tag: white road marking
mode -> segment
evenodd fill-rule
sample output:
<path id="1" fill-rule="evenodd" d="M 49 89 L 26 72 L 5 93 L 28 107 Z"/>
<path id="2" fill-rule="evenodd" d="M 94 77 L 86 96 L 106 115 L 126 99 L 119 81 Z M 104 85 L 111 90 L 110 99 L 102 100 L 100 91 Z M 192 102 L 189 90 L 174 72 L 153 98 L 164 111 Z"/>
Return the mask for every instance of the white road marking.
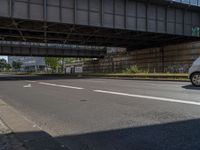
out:
<path id="1" fill-rule="evenodd" d="M 30 84 L 22 86 L 25 88 L 31 88 L 33 86 Z"/>
<path id="2" fill-rule="evenodd" d="M 40 85 L 52 86 L 57 87 L 68 88 L 70 89 L 74 89 L 81 90 L 85 88 L 71 86 L 63 85 L 54 84 L 50 83 L 43 82 L 39 82 Z"/>
<path id="3" fill-rule="evenodd" d="M 36 83 L 36 81 L 28 81 L 26 82 L 32 83 Z"/>
<path id="4" fill-rule="evenodd" d="M 116 95 L 125 96 L 138 98 L 149 99 L 157 101 L 171 102 L 176 103 L 188 104 L 192 105 L 196 105 L 200 106 L 200 102 L 190 101 L 175 99 L 168 98 L 156 97 L 151 96 L 139 95 L 124 93 L 109 91 L 98 90 L 94 90 L 94 92 L 109 94 Z"/>

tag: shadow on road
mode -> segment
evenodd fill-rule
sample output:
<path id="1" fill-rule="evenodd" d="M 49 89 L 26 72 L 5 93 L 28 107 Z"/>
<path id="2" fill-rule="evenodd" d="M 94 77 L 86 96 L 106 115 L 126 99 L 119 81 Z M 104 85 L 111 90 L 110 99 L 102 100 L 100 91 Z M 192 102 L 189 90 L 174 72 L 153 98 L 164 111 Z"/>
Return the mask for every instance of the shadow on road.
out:
<path id="1" fill-rule="evenodd" d="M 165 124 L 145 126 L 141 127 L 137 127 L 121 129 L 105 131 L 75 135 L 70 135 L 55 137 L 56 140 L 62 143 L 71 150 L 200 150 L 200 119 L 191 120 L 169 123 Z M 35 132 L 29 133 L 17 133 L 17 137 L 24 141 L 25 140 L 27 145 L 31 146 L 31 150 L 42 150 L 47 149 L 52 146 L 51 150 L 63 149 L 62 147 L 58 148 L 56 143 L 49 141 L 50 135 L 44 132 Z"/>
<path id="2" fill-rule="evenodd" d="M 200 87 L 196 87 L 192 85 L 185 85 L 187 86 L 182 86 L 182 88 L 190 90 L 200 90 Z"/>

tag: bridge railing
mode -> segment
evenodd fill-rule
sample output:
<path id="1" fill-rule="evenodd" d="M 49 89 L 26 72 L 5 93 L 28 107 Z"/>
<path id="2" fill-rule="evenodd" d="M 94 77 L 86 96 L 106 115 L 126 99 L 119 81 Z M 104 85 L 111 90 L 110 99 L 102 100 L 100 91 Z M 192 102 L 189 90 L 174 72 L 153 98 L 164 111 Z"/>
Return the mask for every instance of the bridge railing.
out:
<path id="1" fill-rule="evenodd" d="M 91 46 L 75 45 L 62 44 L 46 43 L 41 43 L 27 42 L 11 41 L 0 41 L 0 46 L 4 46 L 21 47 L 28 47 L 45 48 L 49 48 L 54 49 L 52 48 L 59 49 L 70 49 L 74 50 L 73 49 L 79 50 L 83 49 L 81 50 L 88 50 L 101 51 L 105 51 L 106 49 L 105 47 L 99 46 Z"/>
<path id="2" fill-rule="evenodd" d="M 200 6 L 200 0 L 173 0 L 171 1 L 182 3 L 196 6 Z"/>

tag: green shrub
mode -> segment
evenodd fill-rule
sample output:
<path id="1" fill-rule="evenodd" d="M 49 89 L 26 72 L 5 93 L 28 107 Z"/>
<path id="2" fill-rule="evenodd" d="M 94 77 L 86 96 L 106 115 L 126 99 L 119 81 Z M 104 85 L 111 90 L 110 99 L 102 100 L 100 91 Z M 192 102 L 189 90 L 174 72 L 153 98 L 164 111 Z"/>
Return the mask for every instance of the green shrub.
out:
<path id="1" fill-rule="evenodd" d="M 137 65 L 134 65 L 130 67 L 131 68 L 126 69 L 125 73 L 135 73 L 133 74 L 137 73 L 141 73 L 143 71 L 139 69 Z"/>

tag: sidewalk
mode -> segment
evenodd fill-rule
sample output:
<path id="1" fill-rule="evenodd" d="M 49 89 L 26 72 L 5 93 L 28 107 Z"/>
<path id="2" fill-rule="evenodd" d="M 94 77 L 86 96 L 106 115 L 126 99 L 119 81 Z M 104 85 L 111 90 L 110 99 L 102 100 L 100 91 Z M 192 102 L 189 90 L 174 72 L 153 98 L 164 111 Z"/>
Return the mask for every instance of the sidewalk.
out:
<path id="1" fill-rule="evenodd" d="M 28 150 L 15 136 L 12 132 L 2 120 L 0 117 L 0 150 Z"/>
<path id="2" fill-rule="evenodd" d="M 68 148 L 58 142 L 56 139 L 36 125 L 35 123 L 31 121 L 26 118 L 20 113 L 0 99 L 0 150 L 69 150 Z"/>

